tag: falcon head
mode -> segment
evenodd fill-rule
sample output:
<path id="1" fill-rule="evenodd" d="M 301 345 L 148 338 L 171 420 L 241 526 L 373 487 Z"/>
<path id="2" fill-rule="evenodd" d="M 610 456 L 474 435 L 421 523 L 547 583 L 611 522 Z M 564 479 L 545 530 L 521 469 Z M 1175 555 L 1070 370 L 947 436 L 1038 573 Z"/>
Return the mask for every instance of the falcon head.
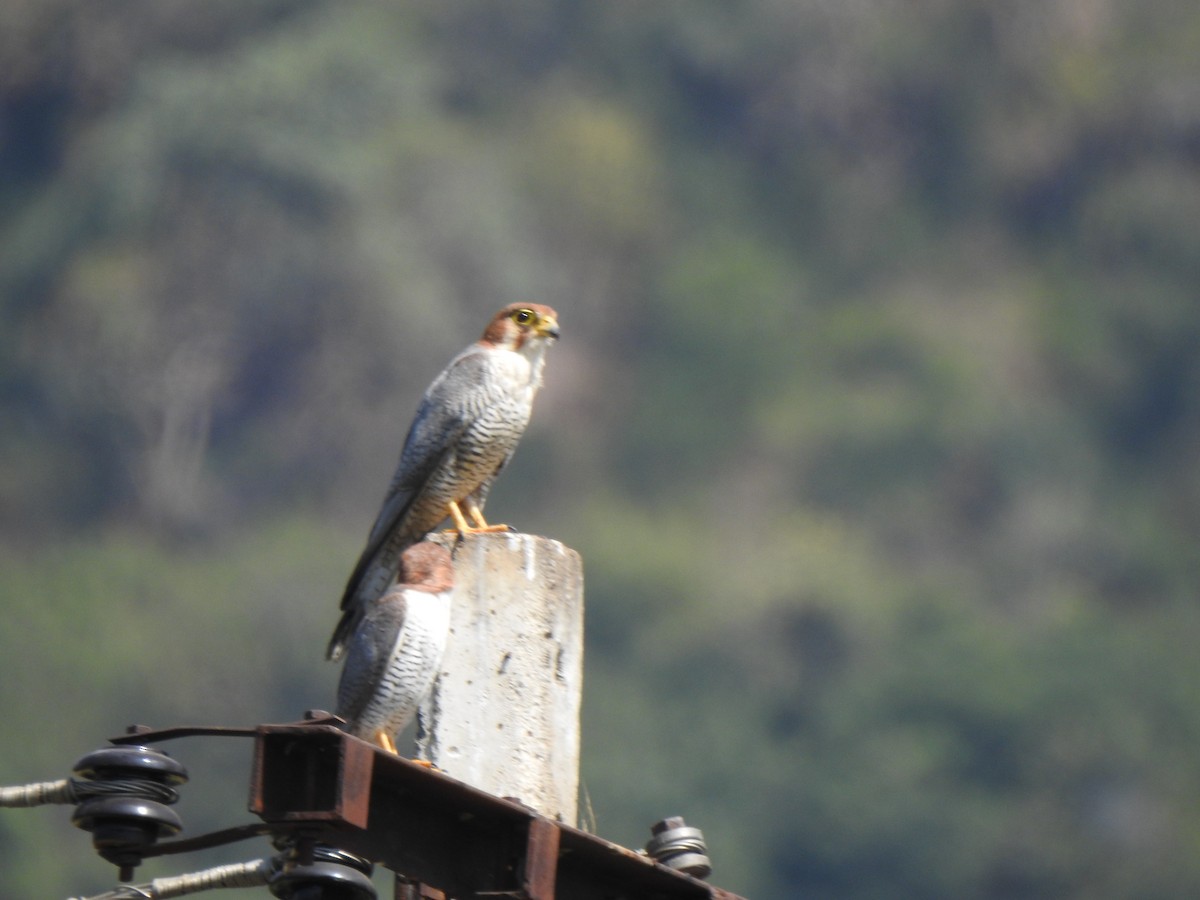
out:
<path id="1" fill-rule="evenodd" d="M 559 337 L 556 311 L 546 305 L 517 303 L 507 306 L 496 313 L 483 334 L 482 343 L 509 350 L 517 351 L 541 344 L 550 344 Z"/>

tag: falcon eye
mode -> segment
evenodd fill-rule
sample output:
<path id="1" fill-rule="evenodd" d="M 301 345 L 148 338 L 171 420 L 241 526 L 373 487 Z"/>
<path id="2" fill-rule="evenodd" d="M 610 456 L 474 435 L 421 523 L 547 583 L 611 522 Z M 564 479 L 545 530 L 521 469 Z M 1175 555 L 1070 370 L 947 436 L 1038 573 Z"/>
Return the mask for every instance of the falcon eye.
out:
<path id="1" fill-rule="evenodd" d="M 526 325 L 532 323 L 536 317 L 535 313 L 529 309 L 519 309 L 513 313 L 511 317 L 514 322 L 519 325 Z"/>

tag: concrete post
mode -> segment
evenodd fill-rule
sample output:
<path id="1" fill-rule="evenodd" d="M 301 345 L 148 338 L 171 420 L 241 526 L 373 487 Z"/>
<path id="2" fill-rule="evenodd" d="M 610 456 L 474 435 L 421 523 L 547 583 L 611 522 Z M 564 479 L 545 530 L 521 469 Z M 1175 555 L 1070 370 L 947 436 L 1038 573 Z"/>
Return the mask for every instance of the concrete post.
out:
<path id="1" fill-rule="evenodd" d="M 437 535 L 454 553 L 456 583 L 452 603 L 450 639 L 437 683 L 418 713 L 417 752 L 447 774 L 487 793 L 516 799 L 544 815 L 574 825 L 577 819 L 583 644 L 583 566 L 578 554 L 557 541 L 532 535 L 496 533 L 467 536 L 458 543 L 454 535 Z"/>

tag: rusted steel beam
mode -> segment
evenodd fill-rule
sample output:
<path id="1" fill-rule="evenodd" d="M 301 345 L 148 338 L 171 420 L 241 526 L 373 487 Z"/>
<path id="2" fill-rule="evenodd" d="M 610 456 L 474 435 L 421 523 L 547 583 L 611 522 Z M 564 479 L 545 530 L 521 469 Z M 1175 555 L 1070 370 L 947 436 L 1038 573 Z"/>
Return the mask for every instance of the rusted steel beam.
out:
<path id="1" fill-rule="evenodd" d="M 642 898 L 657 900 L 710 900 L 717 896 L 715 889 L 706 883 L 654 862 L 647 856 L 575 828 L 559 824 L 560 843 L 557 885 L 559 900 L 606 900 L 611 897 Z M 741 900 L 728 894 L 723 900 Z"/>
<path id="2" fill-rule="evenodd" d="M 375 757 L 371 746 L 361 741 L 346 741 L 340 729 L 327 725 L 286 725 L 282 726 L 262 726 L 258 729 L 251 780 L 250 811 L 271 822 L 325 821 L 362 828 L 367 827 L 370 804 L 370 788 Z"/>
<path id="3" fill-rule="evenodd" d="M 560 839 L 560 831 L 553 821 L 537 815 L 530 820 L 525 854 L 520 871 L 521 888 L 530 900 L 554 900 Z"/>
<path id="4" fill-rule="evenodd" d="M 544 864 L 526 865 L 533 813 L 520 805 L 495 798 L 420 765 L 388 753 L 328 725 L 263 726 L 257 739 L 249 808 L 267 822 L 293 826 L 301 822 L 313 826 L 305 832 L 318 840 L 377 862 L 419 884 L 433 886 L 456 898 L 492 892 L 521 898 L 523 872 L 543 879 Z"/>
<path id="5" fill-rule="evenodd" d="M 250 809 L 270 824 L 303 829 L 306 836 L 375 861 L 400 875 L 397 898 L 453 897 L 459 900 L 497 896 L 523 900 L 731 900 L 739 899 L 639 854 L 543 816 L 522 805 L 487 794 L 419 764 L 397 757 L 325 723 L 258 727 L 250 800 Z"/>

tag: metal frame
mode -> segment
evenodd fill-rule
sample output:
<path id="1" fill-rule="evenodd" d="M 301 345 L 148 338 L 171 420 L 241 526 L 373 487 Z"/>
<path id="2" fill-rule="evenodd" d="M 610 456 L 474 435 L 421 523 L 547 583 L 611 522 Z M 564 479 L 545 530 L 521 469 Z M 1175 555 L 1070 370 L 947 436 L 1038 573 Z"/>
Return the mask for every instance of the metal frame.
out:
<path id="1" fill-rule="evenodd" d="M 197 734 L 251 736 L 256 740 L 248 806 L 263 822 L 189 840 L 160 843 L 144 855 L 163 855 L 265 833 L 289 834 L 303 842 L 332 846 L 371 860 L 396 873 L 396 900 L 482 900 L 501 897 L 516 900 L 743 900 L 737 896 L 658 863 L 643 855 L 542 815 L 516 801 L 487 794 L 421 764 L 399 757 L 341 731 L 337 718 L 312 712 L 308 722 L 243 729 L 133 729 L 112 743 L 145 743 Z"/>

